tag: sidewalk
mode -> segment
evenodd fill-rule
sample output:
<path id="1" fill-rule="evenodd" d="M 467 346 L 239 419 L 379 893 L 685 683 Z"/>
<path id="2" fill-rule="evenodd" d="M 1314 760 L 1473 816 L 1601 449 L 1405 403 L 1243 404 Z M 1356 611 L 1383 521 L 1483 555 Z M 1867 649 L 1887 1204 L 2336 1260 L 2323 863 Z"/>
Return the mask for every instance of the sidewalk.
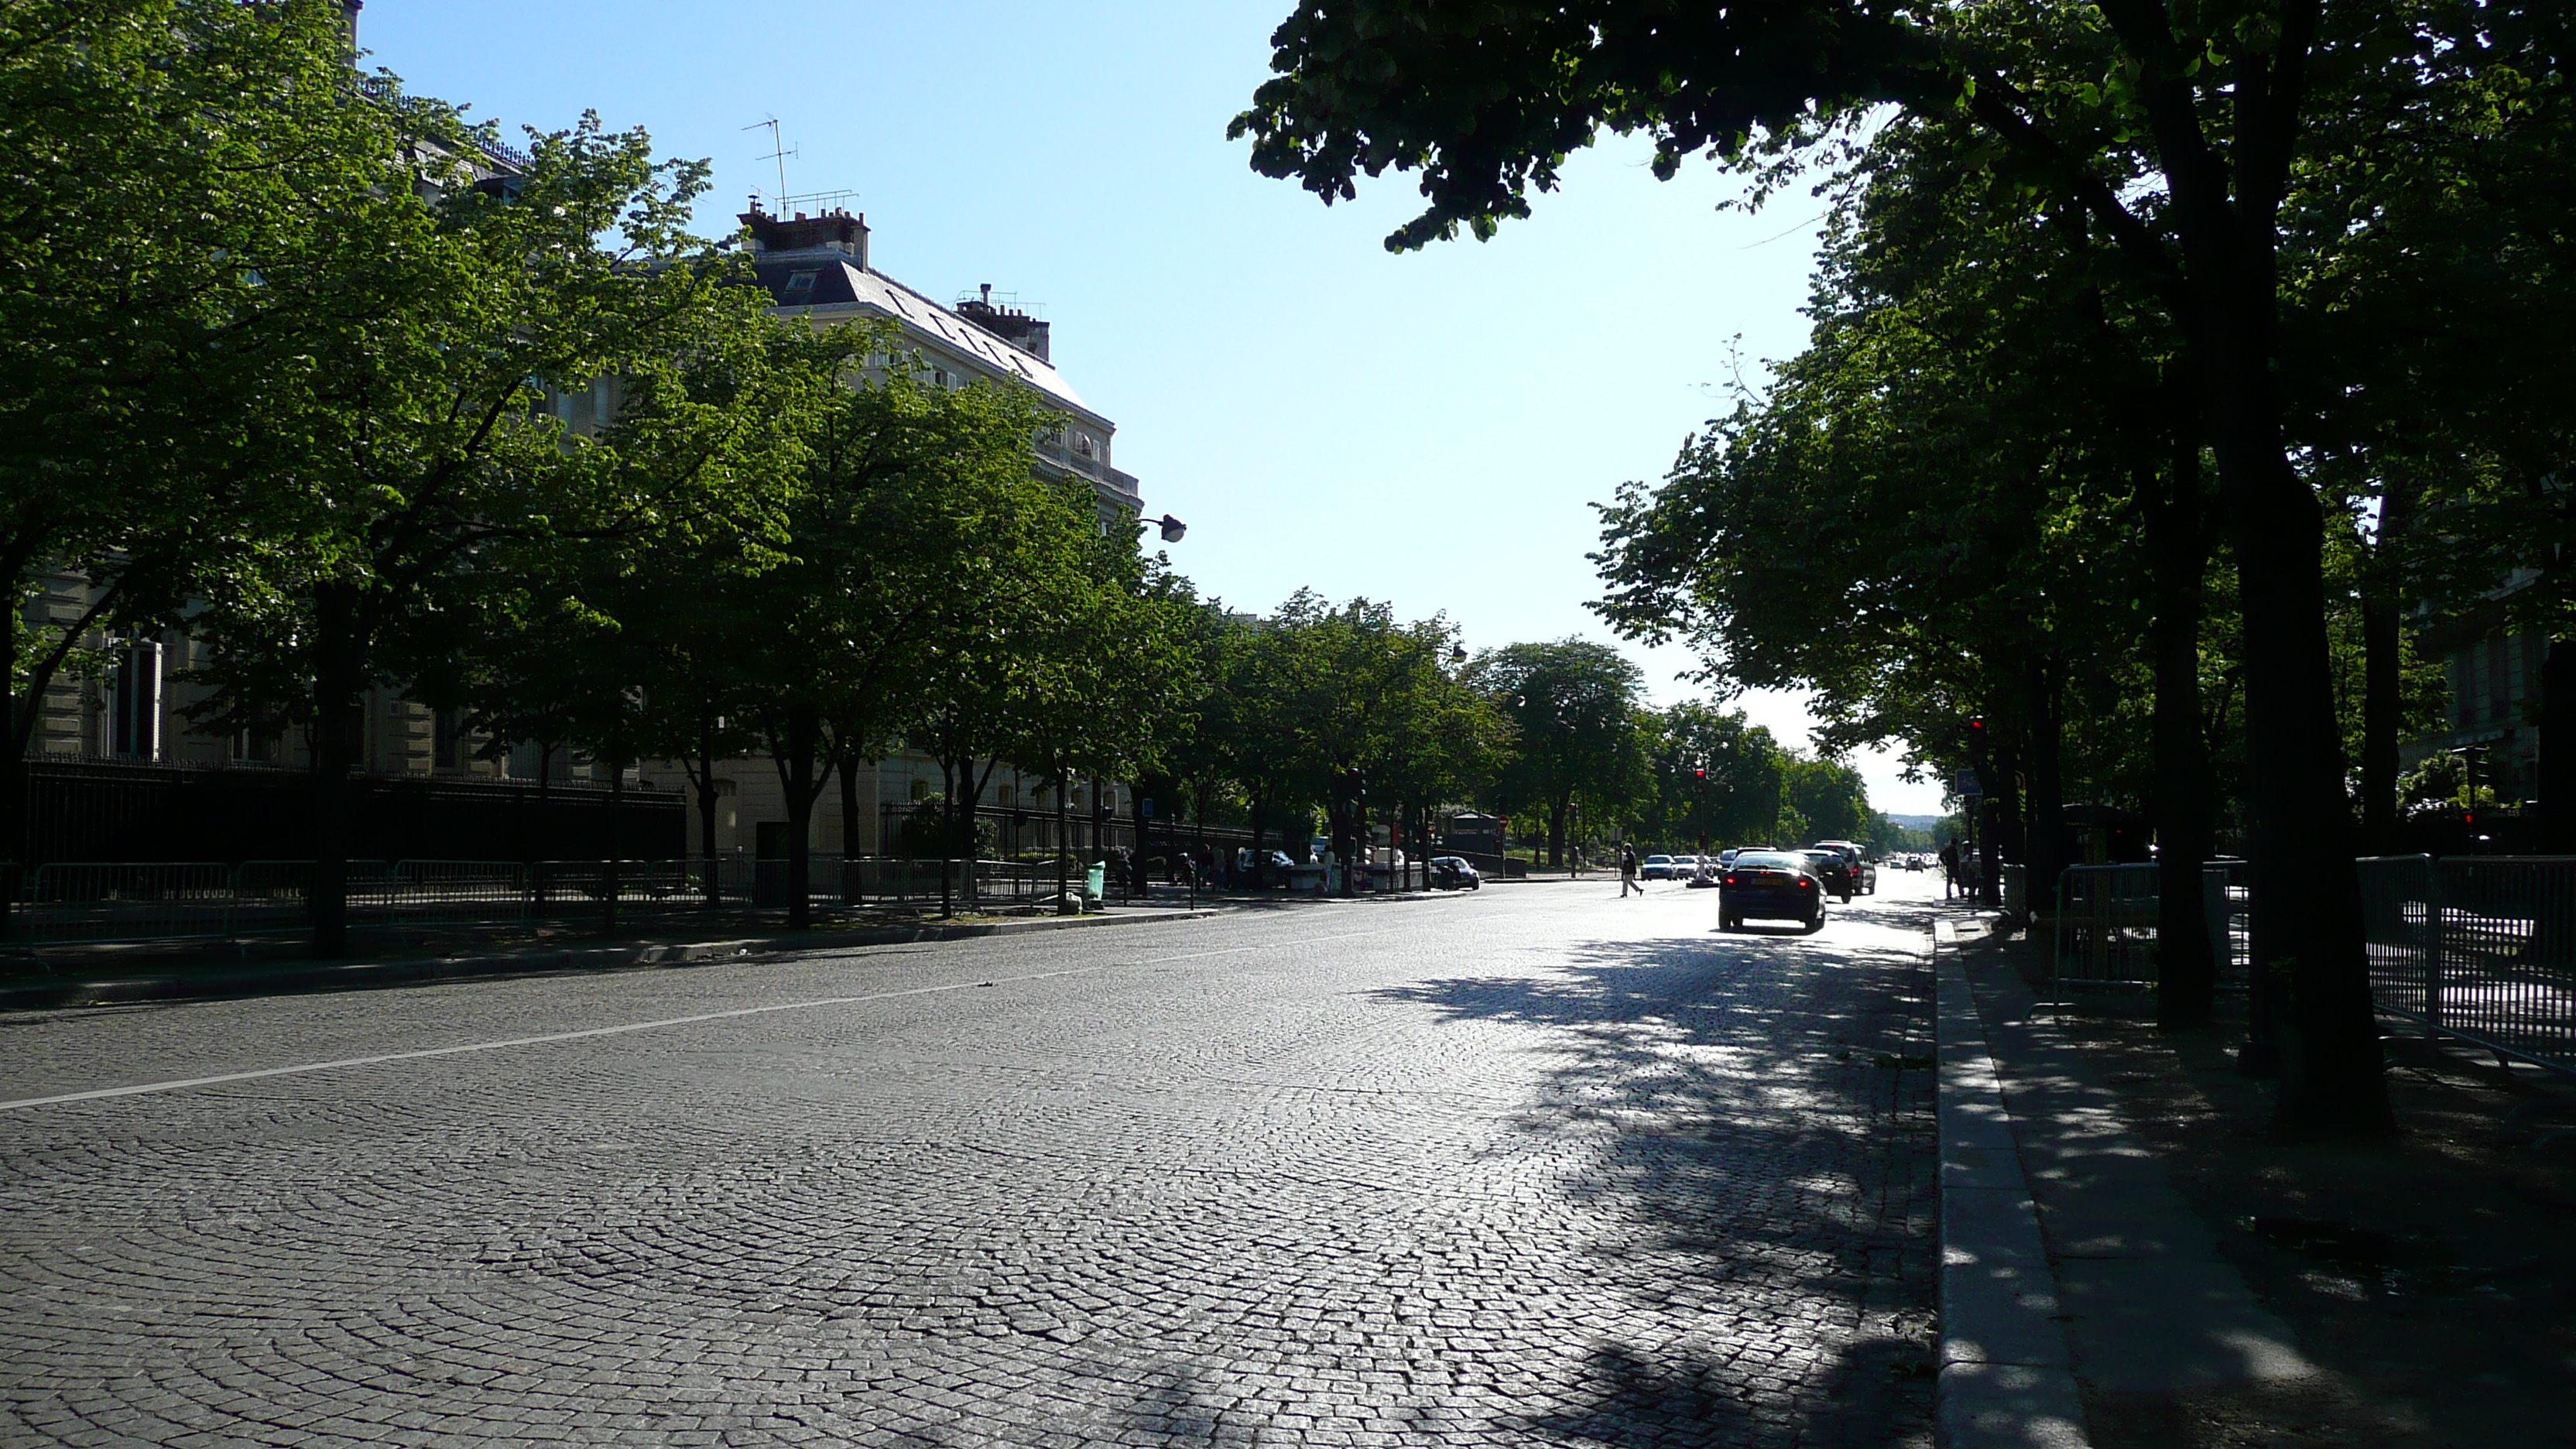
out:
<path id="1" fill-rule="evenodd" d="M 2003 960 L 1972 949 L 1986 936 L 1986 920 L 1944 921 L 1936 928 L 1943 1236 L 1940 1441 L 1948 1449 L 2081 1449 L 2096 1442 L 2085 1407 L 2248 1384 L 2283 1383 L 2315 1377 L 2287 1326 L 2258 1301 L 2211 1231 L 2168 1181 L 2163 1165 L 2124 1127 L 2111 1094 L 2081 1052 L 2035 1014 L 2032 994 Z"/>
<path id="2" fill-rule="evenodd" d="M 808 953 L 869 946 L 1200 919 L 1218 914 L 1215 908 L 1120 906 L 1098 915 L 974 921 L 937 921 L 692 940 L 633 941 L 581 946 L 549 944 L 455 954 L 387 954 L 383 959 L 343 962 L 276 959 L 235 970 L 208 970 L 203 959 L 158 957 L 129 969 L 74 961 L 43 977 L 0 985 L 0 1012 L 270 993 L 339 990 L 479 978 L 660 968 L 763 955 Z"/>

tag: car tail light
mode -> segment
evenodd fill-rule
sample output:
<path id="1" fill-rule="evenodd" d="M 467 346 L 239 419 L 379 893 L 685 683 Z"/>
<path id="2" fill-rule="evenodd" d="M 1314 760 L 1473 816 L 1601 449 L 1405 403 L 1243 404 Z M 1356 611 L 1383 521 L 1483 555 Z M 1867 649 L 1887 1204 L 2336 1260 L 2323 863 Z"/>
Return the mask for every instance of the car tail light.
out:
<path id="1" fill-rule="evenodd" d="M 1723 877 L 1722 884 L 1730 886 L 1737 884 L 1737 879 L 1733 874 L 1729 874 Z"/>
<path id="2" fill-rule="evenodd" d="M 1800 889 L 1813 889 L 1816 883 L 1810 878 L 1801 877 L 1798 882 Z"/>

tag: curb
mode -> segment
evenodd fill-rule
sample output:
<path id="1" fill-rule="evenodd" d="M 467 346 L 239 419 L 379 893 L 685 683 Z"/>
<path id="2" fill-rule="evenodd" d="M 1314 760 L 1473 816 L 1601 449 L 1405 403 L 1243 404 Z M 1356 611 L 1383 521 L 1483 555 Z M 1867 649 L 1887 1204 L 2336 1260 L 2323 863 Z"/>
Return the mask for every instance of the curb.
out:
<path id="1" fill-rule="evenodd" d="M 1183 909 L 1148 915 L 1103 915 L 964 924 L 904 926 L 696 942 L 536 951 L 513 954 L 301 966 L 289 969 L 186 977 L 149 977 L 75 981 L 0 988 L 0 1011 L 51 1009 L 292 991 L 351 989 L 508 976 L 597 973 L 763 956 L 785 956 L 880 945 L 946 941 L 1046 931 L 1204 919 L 1219 914 L 1214 909 Z"/>
<path id="2" fill-rule="evenodd" d="M 2048 1260 L 1997 1071 L 1965 970 L 1957 957 L 1958 923 L 1944 919 L 1934 929 L 1941 1229 L 1940 1339 L 1936 1434 L 1942 1449 L 2088 1449 L 2089 1442 L 2054 1272 Z"/>

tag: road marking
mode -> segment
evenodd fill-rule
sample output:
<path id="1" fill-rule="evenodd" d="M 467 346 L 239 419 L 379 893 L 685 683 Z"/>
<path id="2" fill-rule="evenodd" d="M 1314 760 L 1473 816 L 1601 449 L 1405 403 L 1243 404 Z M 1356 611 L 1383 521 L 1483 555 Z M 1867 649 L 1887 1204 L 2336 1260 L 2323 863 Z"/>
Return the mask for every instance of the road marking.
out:
<path id="1" fill-rule="evenodd" d="M 140 1084 L 0 1102 L 0 1111 L 182 1090 L 190 1088 L 615 1035 L 787 1011 L 869 1003 L 925 995 L 1078 976 L 1115 969 L 1119 962 L 1102 965 L 833 998 L 821 998 L 587 1029 Z M 1133 962 L 1142 965 L 1254 950 L 1276 949 L 1373 933 L 1356 932 Z"/>

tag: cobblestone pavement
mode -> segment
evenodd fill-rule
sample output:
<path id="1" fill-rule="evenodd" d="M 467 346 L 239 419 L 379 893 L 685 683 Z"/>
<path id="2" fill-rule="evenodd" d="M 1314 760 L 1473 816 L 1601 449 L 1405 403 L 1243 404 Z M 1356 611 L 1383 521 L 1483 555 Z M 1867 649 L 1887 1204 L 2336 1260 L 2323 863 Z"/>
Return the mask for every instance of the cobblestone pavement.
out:
<path id="1" fill-rule="evenodd" d="M 0 1444 L 852 1443 L 925 1445 L 1928 1444 L 1934 1235 L 1925 900 L 1890 895 L 1844 908 L 1820 937 L 1713 934 L 1710 896 L 1669 886 L 1620 902 L 1613 882 L 1518 886 L 1432 900 L 1252 910 L 1213 920 L 633 973 L 0 1017 L 0 1102 L 217 1076 L 235 1080 L 0 1109 Z"/>

